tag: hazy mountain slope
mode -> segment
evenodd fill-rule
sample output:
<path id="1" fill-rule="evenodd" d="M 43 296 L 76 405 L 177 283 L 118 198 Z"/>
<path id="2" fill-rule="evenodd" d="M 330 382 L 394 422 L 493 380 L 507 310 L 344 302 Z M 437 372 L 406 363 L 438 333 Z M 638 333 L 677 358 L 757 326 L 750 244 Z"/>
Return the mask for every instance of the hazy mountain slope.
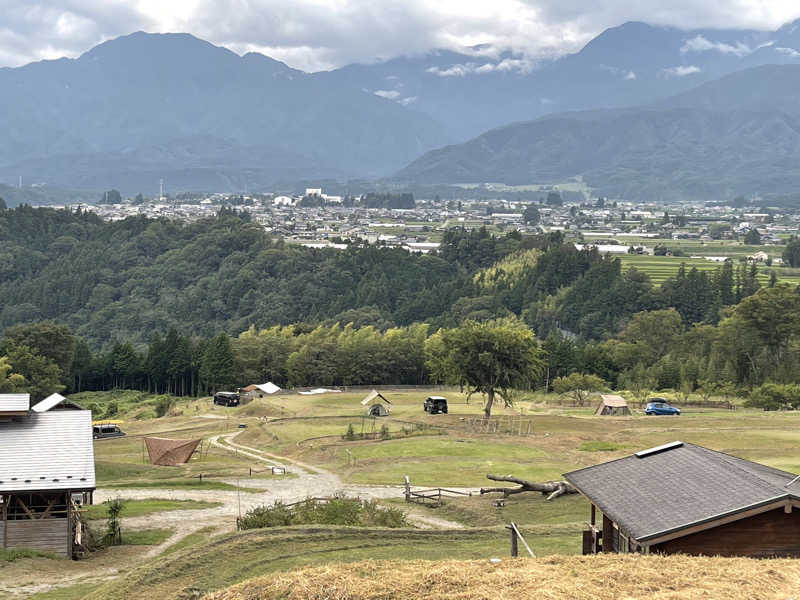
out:
<path id="1" fill-rule="evenodd" d="M 430 118 L 389 101 L 347 86 L 324 82 L 257 53 L 240 56 L 186 34 L 135 34 L 102 43 L 77 59 L 40 62 L 15 69 L 0 69 L 0 128 L 5 134 L 0 150 L 3 179 L 12 183 L 20 173 L 30 180 L 75 185 L 69 163 L 80 163 L 81 178 L 94 185 L 114 185 L 120 172 L 137 185 L 149 181 L 160 172 L 190 169 L 255 169 L 263 180 L 282 175 L 287 165 L 306 174 L 378 174 L 448 140 L 445 130 Z M 119 164 L 109 171 L 108 164 L 95 164 L 98 153 Z M 200 138 L 203 144 L 191 145 L 184 141 Z M 150 153 L 159 160 L 147 160 Z"/>
<path id="2" fill-rule="evenodd" d="M 791 82 L 800 81 L 800 66 L 763 66 L 730 76 L 654 106 L 636 109 L 567 113 L 495 129 L 465 143 L 429 152 L 399 173 L 397 179 L 416 183 L 469 182 L 541 183 L 556 182 L 580 175 L 601 194 L 630 198 L 670 199 L 683 197 L 706 198 L 726 198 L 738 193 L 783 193 L 795 190 L 800 179 L 800 87 Z"/>
<path id="3" fill-rule="evenodd" d="M 548 114 L 567 111 L 642 105 L 685 91 L 734 71 L 765 64 L 800 63 L 800 34 L 800 29 L 793 23 L 775 32 L 704 30 L 686 31 L 631 22 L 604 31 L 579 52 L 553 60 L 542 60 L 535 64 L 508 53 L 495 55 L 490 48 L 480 47 L 461 53 L 439 50 L 420 56 L 396 58 L 380 63 L 350 65 L 334 71 L 314 75 L 326 81 L 340 82 L 381 95 L 417 109 L 446 124 L 457 136 L 466 139 L 489 129 L 514 121 L 529 120 Z"/>

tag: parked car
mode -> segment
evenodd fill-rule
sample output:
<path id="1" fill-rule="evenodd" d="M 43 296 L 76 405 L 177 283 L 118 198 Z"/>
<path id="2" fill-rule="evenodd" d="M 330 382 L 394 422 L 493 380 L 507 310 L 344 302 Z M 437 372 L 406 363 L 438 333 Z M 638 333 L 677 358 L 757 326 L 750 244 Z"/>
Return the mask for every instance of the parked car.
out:
<path id="1" fill-rule="evenodd" d="M 214 394 L 213 402 L 217 405 L 228 406 L 239 406 L 240 402 L 240 395 L 235 392 L 218 392 Z"/>
<path id="2" fill-rule="evenodd" d="M 440 396 L 429 396 L 424 403 L 424 411 L 430 414 L 447 414 L 448 410 L 447 399 Z"/>
<path id="3" fill-rule="evenodd" d="M 121 430 L 119 426 L 115 424 L 95 424 L 93 427 L 93 439 L 103 439 L 121 437 L 126 436 L 125 432 Z"/>
<path id="4" fill-rule="evenodd" d="M 680 415 L 681 413 L 680 409 L 671 405 L 664 401 L 650 401 L 645 408 L 645 415 Z"/>

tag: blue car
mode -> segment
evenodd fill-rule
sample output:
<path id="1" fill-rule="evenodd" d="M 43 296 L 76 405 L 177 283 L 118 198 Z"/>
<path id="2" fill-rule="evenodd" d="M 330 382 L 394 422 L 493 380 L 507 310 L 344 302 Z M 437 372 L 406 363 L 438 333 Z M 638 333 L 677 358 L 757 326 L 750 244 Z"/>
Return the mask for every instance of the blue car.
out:
<path id="1" fill-rule="evenodd" d="M 662 401 L 650 401 L 645 408 L 645 415 L 680 415 L 681 413 L 680 409 L 672 406 L 666 402 Z"/>

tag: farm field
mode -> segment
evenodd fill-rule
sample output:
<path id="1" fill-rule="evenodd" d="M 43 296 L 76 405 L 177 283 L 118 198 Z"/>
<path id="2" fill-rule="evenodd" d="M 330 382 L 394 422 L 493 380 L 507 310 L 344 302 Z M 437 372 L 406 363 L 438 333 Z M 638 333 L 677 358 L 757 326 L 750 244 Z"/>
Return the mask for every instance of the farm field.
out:
<path id="1" fill-rule="evenodd" d="M 654 285 L 660 285 L 667 279 L 676 275 L 681 265 L 685 263 L 687 271 L 694 267 L 701 271 L 713 272 L 720 267 L 720 263 L 698 258 L 639 255 L 620 255 L 624 271 L 633 267 L 648 274 Z M 794 285 L 800 284 L 800 270 L 781 267 L 767 267 L 759 264 L 758 271 L 758 281 L 765 286 L 769 281 L 771 271 L 775 272 L 779 282 Z"/>

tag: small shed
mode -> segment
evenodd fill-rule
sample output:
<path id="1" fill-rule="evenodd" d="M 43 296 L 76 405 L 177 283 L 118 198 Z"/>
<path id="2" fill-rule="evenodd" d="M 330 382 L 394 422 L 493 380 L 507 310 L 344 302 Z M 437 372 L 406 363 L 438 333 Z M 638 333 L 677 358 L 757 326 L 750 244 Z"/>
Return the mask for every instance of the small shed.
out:
<path id="1" fill-rule="evenodd" d="M 83 538 L 84 531 L 77 503 L 90 503 L 95 486 L 95 476 L 91 411 L 72 409 L 72 405 L 56 397 L 50 397 L 29 411 L 29 399 L 0 394 L 0 548 L 32 548 L 72 557 Z"/>
<path id="2" fill-rule="evenodd" d="M 383 417 L 388 416 L 390 410 L 391 402 L 379 392 L 373 389 L 361 402 L 361 406 L 368 406 L 367 411 L 367 415 L 375 417 Z"/>
<path id="3" fill-rule="evenodd" d="M 272 395 L 282 390 L 281 388 L 271 382 L 268 382 L 264 384 L 252 384 L 239 389 L 240 398 L 244 403 L 257 398 L 264 398 L 265 396 Z"/>
<path id="4" fill-rule="evenodd" d="M 680 554 L 714 556 L 783 557 L 800 557 L 800 476 L 693 444 L 677 441 L 637 452 L 631 455 L 568 473 L 563 476 L 591 503 L 589 526 L 583 533 L 583 553 L 588 554 L 599 552 Z"/>
<path id="5" fill-rule="evenodd" d="M 611 394 L 603 394 L 600 396 L 601 400 L 595 412 L 595 416 L 630 416 L 631 412 L 626 401 L 622 396 Z"/>

